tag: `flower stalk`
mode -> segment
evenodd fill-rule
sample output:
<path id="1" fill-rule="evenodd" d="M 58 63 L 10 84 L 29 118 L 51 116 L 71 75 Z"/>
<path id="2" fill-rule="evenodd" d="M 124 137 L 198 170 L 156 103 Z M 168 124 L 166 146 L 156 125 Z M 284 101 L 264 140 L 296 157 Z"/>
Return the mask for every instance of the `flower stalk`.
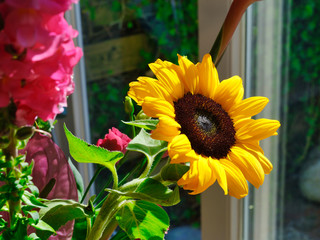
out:
<path id="1" fill-rule="evenodd" d="M 16 179 L 20 179 L 20 171 L 18 168 L 19 164 L 18 166 L 14 166 L 13 162 L 14 160 L 17 156 L 18 155 L 17 142 L 15 135 L 16 130 L 15 129 L 11 127 L 10 129 L 9 138 L 9 144 L 5 149 L 4 147 L 3 152 L 5 156 L 6 162 L 9 163 L 6 172 L 7 176 L 7 180 L 12 173 L 15 178 Z M 18 191 L 16 188 L 15 190 L 11 192 L 12 199 L 8 199 L 9 211 L 10 222 L 10 226 L 11 226 L 15 223 L 16 219 L 16 214 L 21 212 L 21 202 Z M 7 184 L 11 184 L 10 183 L 8 179 Z"/>
<path id="2" fill-rule="evenodd" d="M 217 66 L 227 47 L 240 21 L 247 8 L 252 4 L 259 0 L 234 0 L 232 3 L 227 15 L 222 26 L 216 39 L 210 51 L 210 55 L 212 56 L 213 63 Z"/>
<path id="3" fill-rule="evenodd" d="M 112 220 L 120 206 L 123 204 L 123 200 L 121 196 L 114 194 L 110 193 L 108 197 L 102 206 L 89 234 L 88 236 L 87 234 L 86 240 L 93 239 L 102 239 L 102 235 L 111 236 L 112 232 L 115 229 L 109 226 L 112 222 Z"/>

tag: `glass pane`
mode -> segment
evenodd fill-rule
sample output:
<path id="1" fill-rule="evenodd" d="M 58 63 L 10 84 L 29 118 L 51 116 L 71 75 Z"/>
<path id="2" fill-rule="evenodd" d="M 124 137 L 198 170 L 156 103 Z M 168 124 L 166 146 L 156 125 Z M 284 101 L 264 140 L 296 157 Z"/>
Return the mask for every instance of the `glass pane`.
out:
<path id="1" fill-rule="evenodd" d="M 285 163 L 283 171 L 283 188 L 280 194 L 283 205 L 283 209 L 279 217 L 282 223 L 282 234 L 280 239 L 291 240 L 311 240 L 320 239 L 320 176 L 320 75 L 320 32 L 316 30 L 320 19 L 320 6 L 317 0 L 292 0 L 292 6 L 290 10 L 291 19 L 288 26 L 289 30 L 287 33 L 288 41 L 285 46 L 289 49 L 288 79 L 285 86 L 286 92 L 284 92 L 287 103 L 283 106 L 284 110 L 283 124 L 285 128 L 283 139 L 283 155 L 285 159 Z"/>
<path id="2" fill-rule="evenodd" d="M 277 1 L 271 0 L 259 2 L 254 6 L 248 30 L 251 34 L 252 41 L 248 42 L 248 49 L 252 50 L 246 55 L 249 60 L 252 79 L 251 87 L 253 95 L 264 95 L 270 99 L 265 117 L 270 118 L 273 114 L 282 124 L 279 130 L 279 136 L 275 137 L 268 143 L 269 147 L 265 148 L 267 156 L 275 166 L 272 173 L 266 177 L 264 185 L 255 192 L 254 197 L 251 196 L 248 210 L 250 217 L 248 234 L 246 240 L 252 239 L 305 240 L 313 240 L 320 239 L 320 141 L 320 40 L 320 31 L 317 31 L 317 26 L 320 20 L 320 6 L 316 0 L 303 0 Z M 264 205 L 264 201 L 270 202 Z M 268 141 L 262 141 L 263 144 Z"/>
<path id="3" fill-rule="evenodd" d="M 197 0 L 181 1 L 182 0 L 156 1 L 136 0 L 132 1 L 106 0 L 80 0 L 86 72 L 91 135 L 94 144 L 99 138 L 103 138 L 110 128 L 114 127 L 131 137 L 130 128 L 120 122 L 129 118 L 124 111 L 123 102 L 128 90 L 128 84 L 139 76 L 145 76 L 154 77 L 147 64 L 153 62 L 158 58 L 177 63 L 177 53 L 187 55 L 189 59 L 195 62 L 198 58 L 198 51 Z M 194 226 L 199 235 L 200 215 L 199 198 L 184 194 L 179 207 L 167 208 L 171 221 L 171 225 L 168 237 L 170 240 L 170 235 L 175 234 L 174 228 L 181 226 Z M 97 195 L 104 188 L 109 176 L 109 171 L 103 171 L 99 176 L 96 186 Z M 135 160 L 125 164 L 120 174 L 125 174 L 135 166 Z M 184 234 L 194 230 L 181 228 Z M 192 231 L 191 239 L 197 239 Z M 173 239 L 178 239 L 183 235 L 179 234 Z"/>

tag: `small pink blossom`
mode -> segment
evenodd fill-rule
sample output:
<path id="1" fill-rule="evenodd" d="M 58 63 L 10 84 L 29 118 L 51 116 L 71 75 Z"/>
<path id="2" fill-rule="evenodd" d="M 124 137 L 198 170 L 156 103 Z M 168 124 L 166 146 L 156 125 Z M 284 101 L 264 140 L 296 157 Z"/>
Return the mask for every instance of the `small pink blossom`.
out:
<path id="1" fill-rule="evenodd" d="M 104 139 L 99 139 L 97 142 L 97 146 L 99 146 L 107 149 L 110 151 L 120 151 L 124 153 L 126 152 L 126 148 L 131 140 L 127 135 L 122 133 L 116 128 L 112 127 L 112 129 L 109 129 L 109 133 L 105 135 Z"/>

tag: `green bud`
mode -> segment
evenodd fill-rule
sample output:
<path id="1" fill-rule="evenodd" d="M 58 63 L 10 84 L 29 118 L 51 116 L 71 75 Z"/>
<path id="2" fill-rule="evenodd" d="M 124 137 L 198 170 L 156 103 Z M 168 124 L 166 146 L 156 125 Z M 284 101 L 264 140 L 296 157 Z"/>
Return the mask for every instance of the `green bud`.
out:
<path id="1" fill-rule="evenodd" d="M 7 148 L 10 143 L 10 139 L 6 136 L 2 136 L 4 137 L 0 137 L 0 148 L 5 149 L 3 148 Z"/>
<path id="2" fill-rule="evenodd" d="M 136 120 L 142 120 L 151 119 L 151 117 L 147 116 L 143 111 L 142 109 L 137 115 L 136 118 Z"/>
<path id="3" fill-rule="evenodd" d="M 24 140 L 29 138 L 33 135 L 34 131 L 34 127 L 30 126 L 27 126 L 23 127 L 17 130 L 16 134 L 16 138 L 19 140 Z"/>
<path id="4" fill-rule="evenodd" d="M 134 111 L 134 107 L 132 101 L 132 99 L 128 96 L 126 96 L 125 99 L 124 104 L 125 112 L 130 115 L 132 115 Z"/>

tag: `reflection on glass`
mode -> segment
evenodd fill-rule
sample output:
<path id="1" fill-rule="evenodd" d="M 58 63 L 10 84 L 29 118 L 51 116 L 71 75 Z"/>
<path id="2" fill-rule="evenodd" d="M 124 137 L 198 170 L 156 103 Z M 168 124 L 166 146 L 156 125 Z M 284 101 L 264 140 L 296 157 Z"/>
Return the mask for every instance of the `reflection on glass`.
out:
<path id="1" fill-rule="evenodd" d="M 197 12 L 197 0 L 184 1 L 180 0 L 162 1 L 156 1 L 136 0 L 132 1 L 122 0 L 80 0 L 86 72 L 92 142 L 95 143 L 99 138 L 103 138 L 110 128 L 114 127 L 131 137 L 130 128 L 123 124 L 119 124 L 123 120 L 129 120 L 124 110 L 123 102 L 128 90 L 128 83 L 134 80 L 139 76 L 153 76 L 148 67 L 148 63 L 153 62 L 158 58 L 177 63 L 177 54 L 186 55 L 194 62 L 198 61 Z M 200 225 L 199 198 L 185 194 L 180 203 L 180 207 L 168 208 L 171 220 L 171 228 L 170 232 L 174 233 L 174 228 L 178 226 L 192 226 L 199 230 Z M 109 175 L 109 171 L 101 171 L 96 188 L 98 192 L 105 188 Z M 125 164 L 126 172 L 135 166 L 134 160 Z M 136 114 L 141 109 L 136 108 Z M 188 232 L 190 229 L 181 229 Z M 184 236 L 180 234 L 175 236 Z"/>
<path id="2" fill-rule="evenodd" d="M 311 240 L 320 239 L 320 136 L 320 60 L 319 56 L 320 52 L 320 33 L 316 30 L 320 19 L 320 7 L 317 1 L 311 0 L 304 1 L 294 0 L 292 2 L 290 28 L 288 37 L 289 51 L 288 80 L 286 88 L 287 92 L 284 93 L 287 98 L 287 105 L 283 106 L 285 112 L 286 126 L 284 147 L 285 157 L 284 183 L 283 198 L 283 212 L 280 213 L 283 222 L 282 237 L 286 240 Z"/>

